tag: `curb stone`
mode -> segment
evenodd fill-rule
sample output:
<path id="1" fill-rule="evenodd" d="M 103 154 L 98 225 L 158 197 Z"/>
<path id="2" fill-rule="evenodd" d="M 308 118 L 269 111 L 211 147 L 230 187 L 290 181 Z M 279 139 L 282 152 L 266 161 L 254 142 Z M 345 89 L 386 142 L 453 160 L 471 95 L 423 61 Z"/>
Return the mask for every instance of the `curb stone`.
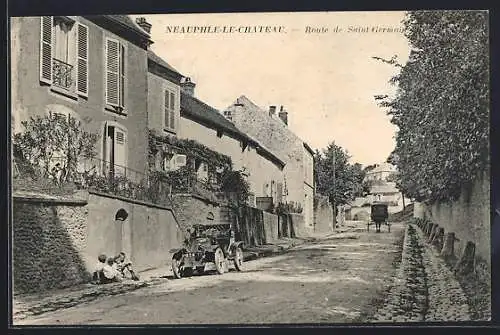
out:
<path id="1" fill-rule="evenodd" d="M 455 278 L 444 262 L 430 246 L 424 242 L 423 232 L 410 223 L 405 230 L 403 246 L 402 259 L 394 279 L 394 283 L 384 304 L 371 319 L 376 322 L 385 321 L 401 322 L 444 321 L 470 321 L 466 296 Z"/>

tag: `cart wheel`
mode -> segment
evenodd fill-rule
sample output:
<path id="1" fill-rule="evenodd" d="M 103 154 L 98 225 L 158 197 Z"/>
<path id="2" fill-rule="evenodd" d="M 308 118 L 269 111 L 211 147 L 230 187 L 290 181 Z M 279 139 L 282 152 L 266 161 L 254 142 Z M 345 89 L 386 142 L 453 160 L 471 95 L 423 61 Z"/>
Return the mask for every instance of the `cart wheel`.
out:
<path id="1" fill-rule="evenodd" d="M 241 248 L 239 247 L 235 249 L 234 264 L 237 271 L 242 271 L 243 257 L 243 252 Z"/>
<path id="2" fill-rule="evenodd" d="M 224 254 L 221 248 L 217 248 L 215 252 L 214 259 L 216 270 L 219 274 L 223 274 L 225 269 L 226 262 Z"/>
<path id="3" fill-rule="evenodd" d="M 183 273 L 183 269 L 181 263 L 181 258 L 174 255 L 172 258 L 172 271 L 174 275 L 175 278 L 178 279 L 182 278 Z"/>

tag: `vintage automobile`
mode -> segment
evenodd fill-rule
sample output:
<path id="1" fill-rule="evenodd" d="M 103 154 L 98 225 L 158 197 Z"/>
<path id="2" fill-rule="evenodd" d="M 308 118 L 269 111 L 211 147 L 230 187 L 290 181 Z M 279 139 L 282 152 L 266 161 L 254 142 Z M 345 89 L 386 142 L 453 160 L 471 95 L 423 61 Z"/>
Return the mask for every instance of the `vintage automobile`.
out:
<path id="1" fill-rule="evenodd" d="M 243 242 L 235 240 L 234 233 L 231 229 L 230 224 L 197 224 L 188 230 L 188 235 L 185 240 L 183 248 L 171 250 L 173 254 L 172 259 L 172 269 L 174 276 L 178 279 L 192 275 L 194 271 L 199 273 L 203 273 L 211 268 L 216 270 L 220 275 L 229 270 L 229 263 L 233 263 L 236 270 L 241 272 L 243 263 Z"/>

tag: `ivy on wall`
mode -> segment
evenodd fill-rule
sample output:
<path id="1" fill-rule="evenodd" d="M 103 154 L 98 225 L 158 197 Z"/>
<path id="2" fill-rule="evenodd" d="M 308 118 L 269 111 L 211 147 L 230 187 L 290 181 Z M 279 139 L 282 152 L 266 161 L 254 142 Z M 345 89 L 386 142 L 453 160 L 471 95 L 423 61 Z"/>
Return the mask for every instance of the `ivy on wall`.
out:
<path id="1" fill-rule="evenodd" d="M 209 199 L 214 199 L 214 193 L 221 193 L 225 195 L 227 200 L 234 205 L 238 205 L 246 202 L 250 192 L 250 188 L 245 176 L 239 171 L 233 170 L 232 161 L 230 157 L 219 153 L 194 140 L 186 139 L 179 139 L 175 137 L 157 134 L 154 130 L 150 130 L 149 135 L 149 159 L 150 175 L 153 180 L 164 181 L 171 186 L 170 192 L 188 192 L 195 193 Z M 174 171 L 156 171 L 155 167 L 156 155 L 161 152 L 171 154 L 186 154 L 187 162 L 186 166 Z M 202 181 L 197 180 L 196 172 L 193 167 L 195 166 L 195 160 L 200 161 L 206 164 L 208 169 L 208 180 Z"/>
<path id="2" fill-rule="evenodd" d="M 230 157 L 219 153 L 194 140 L 186 139 L 182 139 L 172 136 L 166 136 L 158 134 L 153 130 L 149 130 L 149 150 L 150 162 L 155 159 L 157 152 L 165 147 L 172 153 L 184 154 L 188 156 L 188 160 L 193 158 L 198 159 L 206 163 L 210 167 L 219 167 L 228 170 L 232 169 L 232 161 Z"/>

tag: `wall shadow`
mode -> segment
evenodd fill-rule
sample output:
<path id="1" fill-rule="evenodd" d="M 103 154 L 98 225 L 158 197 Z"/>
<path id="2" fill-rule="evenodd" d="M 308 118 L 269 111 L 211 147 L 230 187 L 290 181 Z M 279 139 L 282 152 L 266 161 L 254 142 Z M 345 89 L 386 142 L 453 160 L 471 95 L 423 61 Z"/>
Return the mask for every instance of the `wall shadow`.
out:
<path id="1" fill-rule="evenodd" d="M 57 212 L 64 206 L 56 206 L 42 202 L 28 203 L 14 200 L 13 213 L 13 240 L 12 255 L 13 266 L 12 270 L 14 294 L 33 293 L 58 288 L 64 288 L 89 281 L 91 276 L 86 269 L 86 265 L 79 252 L 75 247 L 74 238 L 86 238 L 80 234 L 86 234 L 86 227 L 69 227 L 73 230 L 73 239 L 68 232 L 68 228 L 61 220 Z M 82 207 L 76 206 L 77 210 Z"/>

